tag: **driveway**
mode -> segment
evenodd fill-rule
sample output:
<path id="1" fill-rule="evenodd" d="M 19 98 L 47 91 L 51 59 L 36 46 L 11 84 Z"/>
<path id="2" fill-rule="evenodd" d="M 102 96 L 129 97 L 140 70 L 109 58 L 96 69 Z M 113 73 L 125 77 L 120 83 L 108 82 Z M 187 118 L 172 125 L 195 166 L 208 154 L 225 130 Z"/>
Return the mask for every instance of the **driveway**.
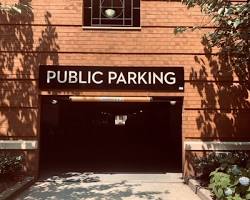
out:
<path id="1" fill-rule="evenodd" d="M 66 173 L 63 173 L 44 176 L 28 189 L 21 194 L 17 199 L 20 200 L 90 200 L 190 200 L 200 200 L 191 190 L 189 187 L 184 184 L 180 174 L 175 173 L 157 174 L 99 174 L 89 173 L 70 172 Z"/>

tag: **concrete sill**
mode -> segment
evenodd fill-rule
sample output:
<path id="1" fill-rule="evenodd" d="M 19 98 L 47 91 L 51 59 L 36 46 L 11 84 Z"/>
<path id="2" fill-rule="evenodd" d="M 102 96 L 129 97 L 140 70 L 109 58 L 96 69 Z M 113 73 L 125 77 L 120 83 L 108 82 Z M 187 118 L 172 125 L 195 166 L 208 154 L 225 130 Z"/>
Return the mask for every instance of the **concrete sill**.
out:
<path id="1" fill-rule="evenodd" d="M 113 31 L 117 30 L 118 31 L 141 31 L 141 27 L 96 27 L 86 26 L 81 27 L 84 29 L 82 30 L 102 30 Z"/>
<path id="2" fill-rule="evenodd" d="M 0 200 L 4 200 L 13 199 L 14 196 L 18 194 L 22 191 L 28 187 L 32 184 L 33 184 L 34 180 L 34 177 L 27 177 L 22 181 L 17 183 L 13 186 L 7 189 L 1 193 L 0 194 Z"/>
<path id="3" fill-rule="evenodd" d="M 212 193 L 207 189 L 204 188 L 199 185 L 199 182 L 193 179 L 190 179 L 185 181 L 186 183 L 191 189 L 192 190 L 196 193 L 194 194 L 197 194 L 201 200 L 215 200 L 212 197 Z"/>

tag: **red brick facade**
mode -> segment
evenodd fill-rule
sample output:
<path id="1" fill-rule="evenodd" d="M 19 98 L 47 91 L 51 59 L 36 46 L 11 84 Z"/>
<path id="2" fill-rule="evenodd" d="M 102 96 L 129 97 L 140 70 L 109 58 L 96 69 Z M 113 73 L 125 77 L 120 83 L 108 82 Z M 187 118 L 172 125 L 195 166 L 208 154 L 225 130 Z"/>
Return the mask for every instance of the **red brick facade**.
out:
<path id="1" fill-rule="evenodd" d="M 226 141 L 250 141 L 248 124 L 250 112 L 244 109 L 244 103 L 250 100 L 247 93 L 239 88 L 237 81 L 228 83 L 228 79 L 217 81 L 215 77 L 216 65 L 222 64 L 215 54 L 216 48 L 212 53 L 207 51 L 206 46 L 200 42 L 202 35 L 213 28 L 208 26 L 196 31 L 175 35 L 173 30 L 177 26 L 191 26 L 205 24 L 207 17 L 202 15 L 197 8 L 188 10 L 181 2 L 157 0 L 141 0 L 141 29 L 135 30 L 128 30 L 124 29 L 118 30 L 84 29 L 82 25 L 82 12 L 83 0 L 46 0 L 42 1 L 32 0 L 32 13 L 28 16 L 19 15 L 13 16 L 0 15 L 0 136 L 1 140 L 18 139 L 39 141 L 39 122 L 40 108 L 39 95 L 48 94 L 71 94 L 123 96 L 184 96 L 182 131 L 183 137 L 183 145 L 186 140 L 203 141 L 219 140 Z M 69 92 L 39 91 L 37 84 L 38 76 L 38 68 L 40 64 L 103 66 L 183 66 L 185 71 L 185 93 L 155 93 L 149 92 L 145 93 L 121 92 L 81 92 L 75 91 Z M 28 164 L 34 171 L 38 171 L 39 149 L 26 151 Z M 185 165 L 185 171 L 189 170 L 188 161 Z M 236 90 L 231 90 L 234 84 Z"/>

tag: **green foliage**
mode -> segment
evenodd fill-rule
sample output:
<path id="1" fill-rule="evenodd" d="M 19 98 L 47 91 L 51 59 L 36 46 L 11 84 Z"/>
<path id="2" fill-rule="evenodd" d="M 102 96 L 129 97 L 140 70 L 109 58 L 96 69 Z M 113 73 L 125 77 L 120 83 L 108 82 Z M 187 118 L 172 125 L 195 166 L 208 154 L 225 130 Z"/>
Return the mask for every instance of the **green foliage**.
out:
<path id="1" fill-rule="evenodd" d="M 210 16 L 211 20 L 209 24 L 215 26 L 214 31 L 209 33 L 204 36 L 208 46 L 212 48 L 213 47 L 217 47 L 221 50 L 219 53 L 225 55 L 223 56 L 228 58 L 230 65 L 229 67 L 235 72 L 239 79 L 242 85 L 245 85 L 249 90 L 250 86 L 250 21 L 250 2 L 241 2 L 237 3 L 227 0 L 182 0 L 183 5 L 184 4 L 189 8 L 199 6 L 202 13 Z M 195 30 L 202 27 L 208 25 L 203 23 L 201 26 L 198 26 L 188 29 Z M 179 26 L 175 29 L 175 33 L 181 33 Z M 181 26 L 181 30 L 185 30 Z"/>
<path id="2" fill-rule="evenodd" d="M 250 198 L 250 188 L 249 184 L 245 186 L 240 183 L 239 180 L 243 175 L 243 174 L 247 176 L 248 177 L 250 177 L 250 174 L 249 169 L 243 168 L 240 169 L 240 174 L 236 175 L 230 172 L 230 167 L 228 167 L 228 169 L 223 172 L 219 171 L 219 169 L 218 169 L 211 173 L 211 177 L 209 187 L 217 198 L 220 199 L 224 200 L 229 199 L 241 199 L 246 200 Z M 228 191 L 232 191 L 230 192 L 228 194 Z"/>
<path id="3" fill-rule="evenodd" d="M 211 190 L 217 199 L 222 200 L 250 200 L 250 159 L 247 153 L 243 151 L 235 151 L 231 152 L 219 153 L 213 152 L 208 154 L 204 157 L 198 157 L 193 160 L 193 165 L 196 171 L 203 176 L 198 177 L 203 179 L 202 182 L 208 182 L 208 186 Z"/>
<path id="4" fill-rule="evenodd" d="M 222 199 L 222 198 L 224 195 L 224 190 L 230 186 L 231 186 L 231 182 L 230 175 L 227 174 L 222 172 L 215 171 L 211 173 L 211 176 L 209 188 L 212 189 L 213 193 L 215 194 L 217 198 Z"/>
<path id="5" fill-rule="evenodd" d="M 18 155 L 20 154 L 14 155 L 12 155 L 9 153 L 2 152 L 0 155 L 0 176 L 2 176 L 12 174 L 16 172 L 21 170 L 22 168 L 23 162 L 24 160 L 23 155 Z"/>
<path id="6" fill-rule="evenodd" d="M 244 152 L 238 151 L 232 151 L 234 152 L 220 153 L 213 152 L 208 154 L 207 156 L 194 158 L 192 162 L 195 170 L 198 174 L 200 174 L 199 178 L 205 183 L 209 182 L 209 177 L 210 173 L 218 168 L 222 169 L 223 170 L 229 166 L 234 165 L 236 165 L 242 167 L 247 167 L 249 158 L 248 154 Z"/>
<path id="7" fill-rule="evenodd" d="M 215 171 L 211 172 L 210 177 L 210 182 L 209 187 L 217 199 L 224 200 L 246 200 L 250 199 L 250 169 L 248 166 L 244 167 L 238 167 L 240 166 L 233 164 L 235 165 L 229 165 L 222 167 L 217 168 Z"/>
<path id="8" fill-rule="evenodd" d="M 28 1 L 21 1 L 17 3 L 12 5 L 4 4 L 3 5 L 0 1 L 0 10 L 1 12 L 5 12 L 11 14 L 19 14 L 27 12 L 30 12 L 31 8 L 32 10 L 31 4 L 31 0 L 26 0 Z"/>
<path id="9" fill-rule="evenodd" d="M 185 32 L 187 29 L 187 27 L 178 27 L 174 29 L 174 34 L 177 34 Z"/>

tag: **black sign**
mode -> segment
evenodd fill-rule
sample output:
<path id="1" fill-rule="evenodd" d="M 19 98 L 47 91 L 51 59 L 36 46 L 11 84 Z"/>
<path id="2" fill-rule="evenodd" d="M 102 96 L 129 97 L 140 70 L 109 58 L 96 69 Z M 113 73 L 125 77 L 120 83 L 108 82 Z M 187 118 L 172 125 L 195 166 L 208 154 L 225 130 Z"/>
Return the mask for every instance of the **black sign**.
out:
<path id="1" fill-rule="evenodd" d="M 39 73 L 39 88 L 43 90 L 49 90 L 58 89 L 62 90 L 69 89 L 76 90 L 74 89 L 87 90 L 106 90 L 104 91 L 116 90 L 131 91 L 129 90 L 140 91 L 165 91 L 169 92 L 182 91 L 184 90 L 184 71 L 183 67 L 104 67 L 70 66 L 40 66 Z"/>

